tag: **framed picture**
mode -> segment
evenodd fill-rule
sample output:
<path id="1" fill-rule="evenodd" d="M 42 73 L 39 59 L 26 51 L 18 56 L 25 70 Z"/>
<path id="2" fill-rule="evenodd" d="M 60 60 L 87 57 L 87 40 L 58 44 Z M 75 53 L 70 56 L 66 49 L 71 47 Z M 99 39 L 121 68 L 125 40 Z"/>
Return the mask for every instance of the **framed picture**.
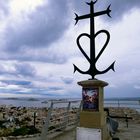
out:
<path id="1" fill-rule="evenodd" d="M 98 103 L 99 99 L 99 89 L 97 88 L 83 88 L 82 90 L 82 94 L 83 106 L 83 110 L 87 110 L 98 111 L 99 109 L 99 101 Z"/>

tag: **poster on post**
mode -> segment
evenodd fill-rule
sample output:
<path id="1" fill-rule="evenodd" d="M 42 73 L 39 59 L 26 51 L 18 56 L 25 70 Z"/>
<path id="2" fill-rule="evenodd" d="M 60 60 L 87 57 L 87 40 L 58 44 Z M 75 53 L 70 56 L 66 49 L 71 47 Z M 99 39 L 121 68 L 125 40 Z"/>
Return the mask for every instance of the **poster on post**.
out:
<path id="1" fill-rule="evenodd" d="M 97 88 L 83 88 L 82 90 L 82 94 L 83 106 L 83 110 L 84 110 L 87 111 L 85 110 L 98 111 L 99 109 L 99 89 Z"/>

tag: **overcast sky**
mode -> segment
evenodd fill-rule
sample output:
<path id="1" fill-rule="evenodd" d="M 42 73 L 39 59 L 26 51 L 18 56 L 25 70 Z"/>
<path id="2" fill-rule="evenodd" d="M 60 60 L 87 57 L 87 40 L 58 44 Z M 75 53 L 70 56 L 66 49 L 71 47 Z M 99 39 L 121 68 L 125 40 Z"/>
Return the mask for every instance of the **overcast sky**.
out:
<path id="1" fill-rule="evenodd" d="M 81 98 L 81 87 L 77 85 L 78 81 L 90 79 L 90 75 L 81 75 L 79 72 L 73 73 L 74 70 L 73 65 L 74 63 L 80 70 L 88 70 L 89 64 L 78 48 L 76 42 L 78 35 L 82 33 L 89 33 L 89 20 L 81 20 L 75 26 L 74 13 L 81 15 L 89 13 L 89 6 L 82 0 L 0 0 L 0 97 L 54 97 L 65 98 L 70 97 L 77 98 Z M 105 29 L 109 31 L 111 36 L 109 44 L 101 56 L 97 64 L 97 68 L 100 70 L 104 70 L 115 61 L 115 72 L 111 71 L 103 75 L 96 76 L 96 78 L 107 82 L 110 84 L 105 89 L 105 97 L 140 97 L 140 35 L 140 0 L 107 0 L 105 1 L 99 0 L 95 5 L 95 11 L 105 10 L 111 3 L 111 18 L 107 17 L 106 15 L 96 18 L 96 32 L 102 29 Z M 105 38 L 103 35 L 99 35 L 96 40 L 96 55 L 97 55 L 105 42 Z M 88 55 L 89 53 L 89 39 L 84 37 L 81 41 L 81 45 Z M 85 1 L 90 3 L 90 0 Z"/>

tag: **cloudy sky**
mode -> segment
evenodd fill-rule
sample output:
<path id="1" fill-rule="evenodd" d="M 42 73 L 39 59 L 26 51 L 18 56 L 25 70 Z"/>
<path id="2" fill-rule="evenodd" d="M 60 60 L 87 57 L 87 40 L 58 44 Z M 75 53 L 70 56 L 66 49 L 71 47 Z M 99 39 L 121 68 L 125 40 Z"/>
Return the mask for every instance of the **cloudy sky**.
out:
<path id="1" fill-rule="evenodd" d="M 81 97 L 81 87 L 77 85 L 78 81 L 90 79 L 90 75 L 82 75 L 78 72 L 74 73 L 73 63 L 82 70 L 88 70 L 89 64 L 77 47 L 76 39 L 80 33 L 89 33 L 89 19 L 80 21 L 75 26 L 74 13 L 81 15 L 89 13 L 89 6 L 82 0 L 0 0 L 0 97 L 54 97 L 64 98 L 68 97 L 79 98 Z M 104 10 L 111 4 L 111 14 L 112 18 L 105 16 L 107 15 L 96 18 L 96 32 L 102 29 L 105 29 L 109 31 L 111 36 L 109 44 L 101 56 L 97 64 L 97 68 L 100 70 L 106 69 L 112 62 L 116 61 L 115 66 L 115 72 L 111 71 L 103 75 L 96 76 L 97 79 L 103 80 L 109 83 L 109 86 L 105 88 L 105 97 L 140 97 L 140 63 L 139 59 L 140 49 L 140 0 L 105 0 L 107 1 L 98 0 L 95 6 L 95 11 Z M 105 42 L 105 38 L 103 35 L 99 35 L 96 40 L 96 55 L 97 55 Z M 81 45 L 88 55 L 89 53 L 89 38 L 81 38 Z M 90 0 L 85 1 L 90 3 Z"/>

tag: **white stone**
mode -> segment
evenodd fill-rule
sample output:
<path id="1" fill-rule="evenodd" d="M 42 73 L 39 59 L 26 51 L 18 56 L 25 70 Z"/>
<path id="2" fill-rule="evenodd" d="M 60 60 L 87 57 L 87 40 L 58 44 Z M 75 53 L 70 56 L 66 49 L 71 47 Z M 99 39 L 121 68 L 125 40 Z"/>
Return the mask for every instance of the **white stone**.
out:
<path id="1" fill-rule="evenodd" d="M 101 140 L 101 129 L 86 128 L 82 127 L 77 127 L 76 138 L 76 140 Z"/>

